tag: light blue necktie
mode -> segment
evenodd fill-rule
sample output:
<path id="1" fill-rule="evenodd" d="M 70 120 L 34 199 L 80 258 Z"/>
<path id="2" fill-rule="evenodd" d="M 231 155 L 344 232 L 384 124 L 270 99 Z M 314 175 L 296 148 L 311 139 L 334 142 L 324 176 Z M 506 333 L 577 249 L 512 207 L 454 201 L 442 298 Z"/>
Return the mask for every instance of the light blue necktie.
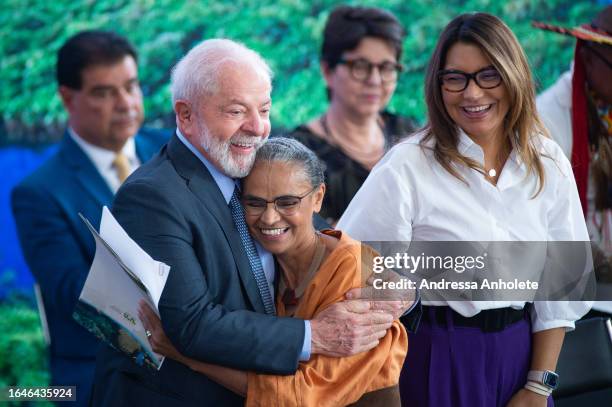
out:
<path id="1" fill-rule="evenodd" d="M 261 261 L 247 228 L 244 211 L 239 199 L 239 190 L 236 186 L 229 204 L 231 211 L 234 223 L 239 233 L 243 247 L 247 255 L 251 269 L 257 284 L 264 306 L 266 314 L 275 315 L 275 310 L 274 303 L 271 295 L 266 277 L 262 266 Z"/>

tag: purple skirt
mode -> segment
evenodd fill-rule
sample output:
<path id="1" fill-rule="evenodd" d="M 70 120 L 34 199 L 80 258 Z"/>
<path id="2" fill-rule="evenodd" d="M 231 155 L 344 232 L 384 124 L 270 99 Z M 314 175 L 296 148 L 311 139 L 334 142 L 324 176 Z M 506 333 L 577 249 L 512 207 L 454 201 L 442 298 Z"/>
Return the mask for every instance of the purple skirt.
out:
<path id="1" fill-rule="evenodd" d="M 434 317 L 422 321 L 417 333 L 409 336 L 409 349 L 400 378 L 400 391 L 403 406 L 418 407 L 505 407 L 514 394 L 524 386 L 531 361 L 531 326 L 527 318 L 506 327 L 502 332 L 484 333 L 478 328 L 453 326 L 451 314 L 451 310 L 447 309 L 447 326 L 436 325 Z M 553 407 L 553 399 L 548 397 L 548 406 Z"/>

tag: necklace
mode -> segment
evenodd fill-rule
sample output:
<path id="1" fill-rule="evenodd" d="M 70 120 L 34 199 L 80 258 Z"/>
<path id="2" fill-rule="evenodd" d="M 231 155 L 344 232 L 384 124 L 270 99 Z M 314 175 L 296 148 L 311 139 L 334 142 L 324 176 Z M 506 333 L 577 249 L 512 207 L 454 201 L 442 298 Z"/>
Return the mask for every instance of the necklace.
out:
<path id="1" fill-rule="evenodd" d="M 495 182 L 499 174 L 496 168 L 500 168 L 500 172 L 503 167 L 510 154 L 511 147 L 506 144 L 504 144 L 498 152 L 494 161 L 494 165 L 487 170 L 483 165 L 483 168 L 485 177 L 491 181 Z"/>
<path id="2" fill-rule="evenodd" d="M 281 280 L 279 286 L 279 290 L 282 294 L 282 300 L 289 315 L 292 315 L 297 305 L 299 299 L 305 291 L 308 285 L 318 270 L 323 260 L 325 253 L 325 246 L 321 239 L 320 232 L 316 231 L 315 236 L 316 242 L 313 257 L 304 277 L 295 289 L 291 289 L 287 286 L 286 281 L 282 273 L 281 274 Z"/>
<path id="3" fill-rule="evenodd" d="M 382 157 L 384 153 L 386 142 L 383 128 L 379 126 L 383 138 L 383 142 L 381 146 L 370 147 L 366 152 L 364 149 L 356 147 L 354 143 L 348 142 L 345 138 L 339 137 L 331 130 L 328 123 L 327 114 L 324 114 L 319 121 L 324 132 L 325 139 L 331 144 L 336 146 L 349 157 L 359 163 L 368 170 L 371 170 L 374 166 Z"/>
<path id="4" fill-rule="evenodd" d="M 484 169 L 484 174 L 486 181 L 494 185 L 496 185 L 497 184 L 498 176 L 497 170 L 495 168 L 491 168 L 487 171 L 486 168 L 482 168 Z"/>

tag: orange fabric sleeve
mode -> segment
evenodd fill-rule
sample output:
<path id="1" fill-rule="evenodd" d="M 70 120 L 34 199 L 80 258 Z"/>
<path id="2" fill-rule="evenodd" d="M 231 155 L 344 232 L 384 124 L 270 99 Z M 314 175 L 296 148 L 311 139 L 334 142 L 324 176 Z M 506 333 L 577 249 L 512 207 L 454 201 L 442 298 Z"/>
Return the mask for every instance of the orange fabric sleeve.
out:
<path id="1" fill-rule="evenodd" d="M 301 362 L 295 375 L 282 376 L 248 373 L 247 406 L 344 406 L 358 400 L 364 393 L 396 385 L 407 351 L 408 341 L 406 331 L 397 319 L 375 349 L 349 357 L 337 358 L 314 354 L 308 362 Z M 306 290 L 297 308 L 295 318 L 310 319 L 330 304 L 343 300 L 345 292 L 353 288 L 363 286 L 368 276 L 361 277 L 361 253 L 360 244 L 352 239 L 347 243 L 344 235 L 340 242 L 346 242 L 330 254 Z M 282 302 L 278 301 L 279 314 L 285 311 Z"/>

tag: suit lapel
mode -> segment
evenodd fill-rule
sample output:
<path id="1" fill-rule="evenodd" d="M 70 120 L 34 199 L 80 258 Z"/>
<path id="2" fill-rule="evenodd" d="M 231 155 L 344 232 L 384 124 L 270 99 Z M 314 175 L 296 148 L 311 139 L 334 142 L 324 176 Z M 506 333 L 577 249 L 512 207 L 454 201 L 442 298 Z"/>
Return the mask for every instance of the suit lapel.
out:
<path id="1" fill-rule="evenodd" d="M 242 282 L 248 297 L 255 311 L 264 313 L 265 309 L 247 257 L 244 250 L 239 234 L 234 225 L 230 209 L 215 181 L 205 166 L 177 137 L 173 136 L 168 144 L 168 153 L 178 173 L 188 181 L 188 187 L 198 200 L 215 218 L 223 231 L 232 252 Z"/>
<path id="2" fill-rule="evenodd" d="M 66 163 L 71 169 L 78 182 L 100 205 L 110 205 L 113 198 L 113 194 L 111 190 L 91 161 L 82 150 L 70 136 L 67 131 L 60 147 L 61 154 Z"/>

